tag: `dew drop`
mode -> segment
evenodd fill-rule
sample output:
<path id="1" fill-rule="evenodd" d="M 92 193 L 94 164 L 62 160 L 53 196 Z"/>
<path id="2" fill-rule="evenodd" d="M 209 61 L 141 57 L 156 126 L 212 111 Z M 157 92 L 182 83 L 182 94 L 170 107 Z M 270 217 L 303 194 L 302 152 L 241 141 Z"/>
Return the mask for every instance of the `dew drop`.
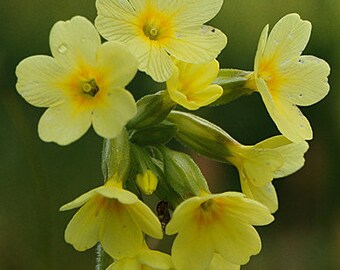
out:
<path id="1" fill-rule="evenodd" d="M 299 97 L 302 98 L 303 96 L 302 92 L 301 94 L 300 92 Z"/>
<path id="2" fill-rule="evenodd" d="M 66 53 L 67 49 L 68 50 L 66 45 L 65 44 L 61 44 L 58 48 L 58 50 L 57 48 L 58 52 L 62 54 Z"/>
<path id="3" fill-rule="evenodd" d="M 299 60 L 298 62 L 301 64 L 304 64 L 304 60 L 300 59 Z"/>
<path id="4" fill-rule="evenodd" d="M 293 39 L 294 35 L 293 37 L 293 34 L 289 33 L 288 36 L 289 39 Z"/>
<path id="5" fill-rule="evenodd" d="M 279 42 L 278 40 L 274 40 L 273 42 L 276 46 L 277 44 L 278 46 Z"/>
<path id="6" fill-rule="evenodd" d="M 84 36 L 81 40 L 81 42 L 85 43 L 85 41 L 86 43 L 88 39 L 85 37 Z"/>

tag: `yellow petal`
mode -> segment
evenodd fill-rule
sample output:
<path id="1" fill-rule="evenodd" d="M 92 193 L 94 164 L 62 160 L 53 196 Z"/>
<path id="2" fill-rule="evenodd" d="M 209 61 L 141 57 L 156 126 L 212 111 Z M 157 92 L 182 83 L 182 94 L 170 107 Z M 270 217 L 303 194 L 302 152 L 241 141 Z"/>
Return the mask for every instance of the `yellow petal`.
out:
<path id="1" fill-rule="evenodd" d="M 103 188 L 104 187 L 100 187 L 91 190 L 83 194 L 74 200 L 64 205 L 60 208 L 60 211 L 64 211 L 69 210 L 80 207 L 93 197 L 97 192 L 99 190 Z"/>
<path id="2" fill-rule="evenodd" d="M 78 139 L 88 130 L 91 125 L 91 107 L 77 107 L 67 101 L 64 103 L 47 109 L 40 119 L 38 126 L 38 130 L 39 136 L 43 141 L 48 142 L 55 142 L 61 145 L 66 145 L 71 143 Z"/>
<path id="3" fill-rule="evenodd" d="M 200 25 L 205 23 L 213 18 L 218 13 L 222 6 L 223 2 L 222 0 L 210 0 L 188 1 L 177 1 L 168 0 L 164 1 L 159 1 L 163 4 L 160 8 L 168 11 L 170 14 L 173 10 L 177 12 L 175 19 L 175 23 L 183 27 L 187 25 Z"/>
<path id="4" fill-rule="evenodd" d="M 224 259 L 218 254 L 215 253 L 212 260 L 210 265 L 208 269 L 209 270 L 239 270 L 241 266 L 233 264 Z"/>
<path id="5" fill-rule="evenodd" d="M 215 59 L 222 49 L 226 46 L 227 40 L 226 36 L 219 30 L 215 28 L 208 26 L 204 25 L 202 26 L 194 26 L 186 28 L 180 29 L 176 32 L 176 38 L 170 40 L 168 45 L 166 45 L 166 50 L 172 55 L 176 58 L 182 61 L 192 63 L 205 63 Z"/>
<path id="6" fill-rule="evenodd" d="M 59 64 L 63 66 L 67 70 L 73 71 L 80 64 L 85 63 L 94 67 L 96 56 L 96 52 L 101 43 L 100 37 L 92 23 L 85 18 L 80 16 L 77 16 L 68 21 L 59 21 L 52 27 L 50 35 L 50 45 L 52 54 Z"/>
<path id="7" fill-rule="evenodd" d="M 139 262 L 138 262 L 136 258 L 124 258 L 117 261 L 116 261 L 107 268 L 106 270 L 141 270 L 141 266 Z"/>
<path id="8" fill-rule="evenodd" d="M 119 88 L 123 88 L 132 80 L 136 73 L 138 69 L 138 64 L 136 59 L 128 50 L 125 46 L 119 43 L 113 42 L 106 42 L 100 46 L 97 52 L 97 61 L 96 59 L 97 70 L 105 79 L 105 85 L 108 89 Z"/>
<path id="9" fill-rule="evenodd" d="M 100 241 L 104 250 L 113 258 L 119 259 L 123 257 L 135 256 L 138 252 L 142 246 L 143 240 L 144 238 L 141 230 L 139 224 L 136 223 L 131 216 L 125 205 L 123 205 L 116 201 L 112 201 L 110 207 L 106 209 L 105 213 L 103 214 L 105 217 L 101 225 L 99 236 Z"/>
<path id="10" fill-rule="evenodd" d="M 131 192 L 130 191 L 119 188 L 107 186 L 103 186 L 101 187 L 96 189 L 95 191 L 101 195 L 107 198 L 114 199 L 116 199 L 123 204 L 134 204 L 138 202 L 139 202 L 139 200 L 137 196 Z"/>
<path id="11" fill-rule="evenodd" d="M 242 192 L 248 196 L 246 197 L 248 197 L 257 201 L 268 207 L 271 213 L 273 213 L 277 211 L 278 207 L 278 200 L 276 192 L 274 187 L 272 183 L 270 182 L 266 184 L 263 186 L 258 187 L 254 186 L 251 182 L 247 181 L 241 180 L 241 184 Z"/>
<path id="12" fill-rule="evenodd" d="M 178 232 L 182 227 L 186 226 L 186 222 L 191 218 L 188 217 L 192 217 L 194 210 L 198 208 L 201 203 L 205 200 L 199 197 L 193 197 L 183 202 L 178 206 L 177 206 L 169 223 L 167 224 L 166 229 L 166 234 L 168 235 L 172 235 Z"/>
<path id="13" fill-rule="evenodd" d="M 259 66 L 260 61 L 263 56 L 263 55 L 267 42 L 268 35 L 269 25 L 266 25 L 263 30 L 260 36 L 260 37 L 257 49 L 255 58 L 254 65 L 255 76 L 257 76 L 257 73 Z"/>
<path id="14" fill-rule="evenodd" d="M 301 20 L 299 14 L 288 14 L 278 21 L 274 27 L 269 35 L 266 47 L 264 52 L 263 57 L 267 59 L 272 59 L 281 65 L 290 59 L 295 59 L 300 56 L 302 52 L 306 46 L 310 37 L 311 29 L 311 23 L 307 21 Z"/>
<path id="15" fill-rule="evenodd" d="M 99 240 L 99 231 L 100 225 L 104 220 L 105 217 L 100 210 L 100 204 L 98 204 L 98 197 L 94 197 L 89 201 L 81 208 L 78 211 L 71 220 L 67 226 L 65 233 L 65 241 L 73 245 L 75 249 L 79 251 L 83 251 L 88 249 L 94 246 Z"/>
<path id="16" fill-rule="evenodd" d="M 248 181 L 252 182 L 255 186 L 261 186 L 273 180 L 274 176 L 274 172 L 282 166 L 283 160 L 279 153 L 276 152 L 269 149 L 259 149 L 256 147 L 244 146 L 239 150 L 242 157 L 242 162 L 235 164 L 239 170 L 240 178 L 244 178 Z"/>
<path id="17" fill-rule="evenodd" d="M 218 253 L 226 260 L 234 264 L 239 265 L 246 264 L 249 260 L 251 255 L 255 255 L 259 253 L 261 249 L 261 241 L 259 236 L 255 229 L 251 225 L 233 221 L 234 220 L 227 220 L 227 216 L 222 227 L 221 223 L 214 227 L 214 231 L 209 234 L 213 239 L 214 244 L 216 253 Z"/>
<path id="18" fill-rule="evenodd" d="M 136 56 L 140 63 L 139 68 L 140 70 L 145 72 L 152 77 L 152 79 L 158 82 L 163 82 L 169 79 L 173 71 L 174 67 L 173 62 L 168 54 L 165 49 L 157 45 L 157 43 L 149 42 L 143 41 L 145 42 L 140 42 L 138 39 L 131 44 L 131 50 Z"/>
<path id="19" fill-rule="evenodd" d="M 117 136 L 122 130 L 129 120 L 133 118 L 137 111 L 137 107 L 134 99 L 130 92 L 124 89 L 115 89 L 108 92 L 105 98 L 102 103 L 97 103 L 93 111 L 92 119 L 93 127 L 97 134 L 103 137 L 108 138 L 113 138 Z"/>
<path id="20" fill-rule="evenodd" d="M 308 106 L 314 104 L 324 98 L 329 93 L 329 86 L 327 78 L 330 72 L 330 68 L 327 62 L 319 58 L 312 56 L 301 56 L 298 62 L 281 69 L 281 76 L 285 78 L 283 84 L 277 89 L 281 99 L 284 99 L 288 102 L 302 106 Z"/>
<path id="21" fill-rule="evenodd" d="M 270 93 L 263 79 L 256 79 L 256 84 L 260 93 L 264 103 L 271 117 L 279 130 L 285 137 L 294 142 L 300 142 L 304 140 L 309 140 L 313 138 L 313 135 L 311 127 L 307 119 L 296 106 L 283 100 L 275 99 L 273 97 Z"/>
<path id="22" fill-rule="evenodd" d="M 274 172 L 274 178 L 284 177 L 293 173 L 300 169 L 304 164 L 304 154 L 308 149 L 309 147 L 307 142 L 303 141 L 299 143 L 294 143 L 290 141 L 283 136 L 275 136 L 256 144 L 257 147 L 268 148 L 276 149 L 283 159 L 283 164 L 279 169 Z"/>
<path id="23" fill-rule="evenodd" d="M 174 265 L 176 269 L 187 270 L 193 269 L 198 270 L 205 270 L 208 266 L 212 260 L 214 247 L 213 248 L 211 239 L 208 234 L 203 231 L 198 231 L 196 224 L 193 224 L 193 226 L 187 226 L 181 229 L 181 232 L 179 233 L 174 241 L 172 248 L 172 256 Z"/>
<path id="24" fill-rule="evenodd" d="M 150 250 L 141 250 L 138 256 L 139 262 L 143 265 L 148 266 L 153 269 L 162 270 L 168 270 L 172 269 L 173 266 L 171 257 L 167 254 L 158 251 Z"/>
<path id="25" fill-rule="evenodd" d="M 150 209 L 149 207 L 140 201 L 135 204 L 126 207 L 136 224 L 137 224 L 141 227 L 142 231 L 151 236 L 158 239 L 162 239 L 163 235 L 160 222 L 158 218 L 155 215 Z"/>
<path id="26" fill-rule="evenodd" d="M 254 200 L 244 197 L 243 193 L 235 192 L 224 192 L 226 193 L 219 194 L 215 196 L 215 201 L 220 203 L 224 205 L 223 209 L 223 217 L 227 220 L 236 221 L 242 223 L 248 223 L 254 225 L 266 225 L 272 222 L 275 218 L 269 212 L 267 207 L 260 203 Z"/>
<path id="27" fill-rule="evenodd" d="M 20 62 L 16 69 L 16 76 L 18 77 L 18 81 L 16 87 L 19 93 L 26 101 L 35 106 L 40 107 L 56 106 L 64 101 L 63 91 L 57 86 L 57 82 L 63 77 L 65 72 L 57 62 L 52 57 L 39 55 L 26 58 Z"/>

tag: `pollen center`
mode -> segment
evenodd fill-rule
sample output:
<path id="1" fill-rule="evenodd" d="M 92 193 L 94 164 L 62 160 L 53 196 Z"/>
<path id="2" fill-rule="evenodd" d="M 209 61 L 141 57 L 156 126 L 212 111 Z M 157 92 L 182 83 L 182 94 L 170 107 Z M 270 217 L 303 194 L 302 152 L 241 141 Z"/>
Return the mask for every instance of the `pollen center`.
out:
<path id="1" fill-rule="evenodd" d="M 151 40 L 157 40 L 157 39 L 159 32 L 157 28 L 151 25 L 148 25 L 144 26 L 144 27 L 143 31 L 145 35 L 146 36 Z"/>
<path id="2" fill-rule="evenodd" d="M 93 97 L 98 93 L 99 89 L 99 88 L 95 80 L 96 79 L 91 79 L 91 80 L 83 83 L 82 82 L 81 89 L 84 93 Z"/>

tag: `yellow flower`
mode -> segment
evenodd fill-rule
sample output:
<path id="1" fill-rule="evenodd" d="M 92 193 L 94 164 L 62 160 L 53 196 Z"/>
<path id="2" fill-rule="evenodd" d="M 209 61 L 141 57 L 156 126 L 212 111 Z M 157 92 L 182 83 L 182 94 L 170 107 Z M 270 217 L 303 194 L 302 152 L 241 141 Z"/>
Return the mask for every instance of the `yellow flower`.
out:
<path id="1" fill-rule="evenodd" d="M 300 56 L 305 47 L 309 39 L 311 31 L 311 26 L 310 22 L 301 20 L 298 14 L 289 14 L 284 17 L 276 24 L 268 37 L 268 24 L 264 29 L 261 35 L 255 59 L 254 72 L 247 86 L 254 89 L 259 92 L 268 111 L 271 117 L 282 134 L 290 140 L 296 142 L 312 139 L 312 129 L 307 119 L 301 112 L 297 106 L 309 106 L 319 101 L 325 97 L 330 89 L 326 78 L 330 72 L 330 66 L 323 60 L 313 56 Z"/>
<path id="2" fill-rule="evenodd" d="M 174 60 L 176 65 L 172 77 L 166 82 L 168 94 L 173 101 L 190 110 L 195 110 L 212 103 L 220 97 L 223 93 L 222 87 L 216 84 L 212 85 L 211 84 L 217 77 L 219 70 L 219 63 L 217 60 L 213 60 L 207 63 L 201 64 L 194 64 L 186 63 L 178 60 Z"/>
<path id="3" fill-rule="evenodd" d="M 247 263 L 251 255 L 259 254 L 261 247 L 261 241 L 258 234 L 252 225 L 266 225 L 273 221 L 273 217 L 269 212 L 268 208 L 257 202 L 244 196 L 243 194 L 235 192 L 226 192 L 221 194 L 207 194 L 197 197 L 193 197 L 185 201 L 176 208 L 172 218 L 166 228 L 166 233 L 170 235 L 178 233 L 172 248 L 172 257 L 175 268 L 179 270 L 202 270 L 207 269 L 212 262 L 214 255 L 219 254 L 225 260 L 235 265 L 241 265 Z"/>
<path id="4" fill-rule="evenodd" d="M 20 62 L 15 72 L 18 78 L 17 87 L 18 92 L 31 104 L 38 107 L 49 107 L 39 121 L 38 130 L 41 139 L 48 142 L 53 141 L 61 145 L 66 145 L 80 138 L 89 128 L 92 123 L 96 133 L 105 138 L 113 138 L 118 135 L 127 122 L 136 114 L 136 106 L 133 96 L 124 88 L 132 79 L 137 71 L 137 64 L 133 55 L 122 45 L 112 42 L 101 44 L 100 37 L 95 28 L 87 19 L 77 16 L 66 22 L 60 21 L 53 26 L 50 35 L 50 45 L 53 57 L 42 55 L 29 57 Z"/>
<path id="5" fill-rule="evenodd" d="M 283 136 L 276 136 L 265 140 L 253 146 L 246 146 L 239 144 L 230 145 L 231 156 L 226 158 L 231 163 L 236 166 L 239 172 L 242 190 L 248 197 L 256 200 L 267 206 L 273 214 L 278 208 L 278 201 L 275 189 L 271 181 L 275 178 L 279 178 L 287 176 L 299 170 L 304 164 L 304 153 L 308 150 L 308 146 L 307 142 L 294 143 L 290 141 Z"/>
<path id="6" fill-rule="evenodd" d="M 149 208 L 132 193 L 121 188 L 122 183 L 116 183 L 112 178 L 103 186 L 94 189 L 82 195 L 73 201 L 61 207 L 61 211 L 72 209 L 82 206 L 69 223 L 65 232 L 65 241 L 73 245 L 76 250 L 83 251 L 92 247 L 99 241 L 105 251 L 112 257 L 116 259 L 126 257 L 135 256 L 144 244 L 143 232 L 155 238 L 162 239 L 162 232 L 161 225 L 158 219 Z"/>
<path id="7" fill-rule="evenodd" d="M 212 19 L 218 12 L 223 4 L 223 0 L 199 0 L 195 1 L 187 0 L 180 1 L 164 0 L 160 1 L 152 0 L 123 0 L 119 1 L 105 0 L 97 0 L 96 5 L 98 12 L 98 16 L 95 22 L 96 27 L 103 37 L 109 40 L 116 40 L 125 43 L 130 50 L 137 58 L 139 62 L 139 69 L 150 75 L 154 80 L 159 82 L 168 80 L 173 72 L 174 64 L 169 55 L 186 62 L 193 63 L 204 63 L 213 60 L 225 46 L 227 41 L 226 36 L 219 30 L 203 24 Z"/>
<path id="8" fill-rule="evenodd" d="M 105 270 L 169 270 L 173 269 L 173 266 L 171 258 L 169 255 L 158 251 L 150 250 L 147 248 L 142 248 L 138 253 L 138 254 L 132 257 L 125 257 L 116 261 Z"/>

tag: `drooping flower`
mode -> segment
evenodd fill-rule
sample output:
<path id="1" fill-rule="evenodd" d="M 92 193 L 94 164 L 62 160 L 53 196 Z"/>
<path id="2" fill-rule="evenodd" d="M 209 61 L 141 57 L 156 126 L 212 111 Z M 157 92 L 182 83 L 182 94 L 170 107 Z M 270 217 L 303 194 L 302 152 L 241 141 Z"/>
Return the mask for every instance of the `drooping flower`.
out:
<path id="1" fill-rule="evenodd" d="M 178 233 L 172 248 L 172 257 L 175 268 L 179 270 L 203 270 L 208 268 L 212 262 L 214 256 L 219 255 L 225 260 L 229 262 L 233 265 L 241 265 L 248 262 L 251 255 L 259 254 L 261 247 L 261 241 L 258 234 L 252 225 L 266 225 L 272 222 L 274 218 L 270 213 L 267 207 L 251 199 L 245 197 L 242 193 L 232 192 L 226 192 L 219 194 L 204 194 L 189 199 L 180 204 L 175 210 L 172 218 L 166 228 L 166 233 L 170 235 Z"/>
<path id="2" fill-rule="evenodd" d="M 171 258 L 169 255 L 158 251 L 148 249 L 147 247 L 141 249 L 135 256 L 131 257 L 125 257 L 121 259 L 117 260 L 105 270 L 169 270 L 173 269 L 173 266 Z"/>
<path id="3" fill-rule="evenodd" d="M 173 101 L 190 110 L 195 110 L 210 104 L 219 98 L 223 93 L 222 87 L 216 84 L 210 85 L 217 77 L 219 70 L 219 64 L 217 60 L 215 60 L 202 64 L 191 64 L 174 59 L 175 65 L 174 73 L 166 83 L 168 92 L 170 97 Z"/>
<path id="4" fill-rule="evenodd" d="M 123 45 L 113 42 L 108 42 L 101 44 L 100 37 L 92 23 L 85 18 L 77 16 L 68 21 L 59 21 L 53 27 L 50 34 L 50 45 L 53 57 L 42 55 L 31 56 L 20 62 L 16 70 L 18 81 L 16 86 L 19 93 L 29 103 L 38 107 L 49 107 L 39 121 L 38 130 L 41 139 L 48 142 L 52 141 L 62 145 L 66 145 L 80 138 L 92 125 L 97 134 L 106 138 L 113 138 L 118 135 L 127 122 L 136 114 L 136 106 L 133 96 L 124 88 L 132 79 L 137 71 L 137 63 L 134 57 Z"/>
<path id="5" fill-rule="evenodd" d="M 73 209 L 81 206 L 80 210 L 76 213 L 67 226 L 65 233 L 65 241 L 73 245 L 76 250 L 83 251 L 92 247 L 99 241 L 104 249 L 112 258 L 119 259 L 125 257 L 132 257 L 136 255 L 144 245 L 144 237 L 143 232 L 155 238 L 162 239 L 162 231 L 160 222 L 153 212 L 144 203 L 140 201 L 136 195 L 126 190 L 122 189 L 122 183 L 113 179 L 109 179 L 105 185 L 94 189 L 82 195 L 73 201 L 61 207 L 61 211 Z"/>
<path id="6" fill-rule="evenodd" d="M 237 167 L 239 173 L 242 192 L 250 198 L 257 200 L 268 207 L 273 214 L 278 208 L 278 200 L 276 192 L 272 182 L 273 178 L 281 178 L 289 175 L 300 169 L 304 164 L 304 155 L 308 148 L 308 143 L 304 141 L 299 143 L 294 143 L 290 141 L 283 136 L 276 136 L 265 140 L 253 146 L 236 145 L 229 147 L 232 156 L 226 158 L 229 162 Z"/>
<path id="7" fill-rule="evenodd" d="M 130 50 L 137 58 L 139 62 L 139 69 L 146 72 L 156 81 L 164 81 L 168 80 L 173 72 L 174 64 L 169 54 L 182 61 L 192 63 L 204 63 L 213 60 L 225 46 L 227 41 L 226 36 L 219 30 L 202 24 L 212 19 L 218 12 L 223 4 L 223 0 L 199 0 L 195 1 L 187 0 L 180 1 L 164 0 L 160 1 L 152 0 L 124 0 L 120 1 L 106 0 L 97 0 L 96 5 L 98 12 L 98 16 L 95 22 L 97 28 L 103 37 L 109 40 L 116 40 L 125 43 Z"/>
<path id="8" fill-rule="evenodd" d="M 312 130 L 310 124 L 305 116 L 301 112 L 297 106 L 309 106 L 319 101 L 325 97 L 329 90 L 329 85 L 327 81 L 327 77 L 330 72 L 330 67 L 323 59 L 308 55 L 300 56 L 308 42 L 311 31 L 311 23 L 307 21 L 301 20 L 298 14 L 289 14 L 282 18 L 274 27 L 268 37 L 268 24 L 264 29 L 261 35 L 255 58 L 254 71 L 247 86 L 259 92 L 266 107 L 271 117 L 282 134 L 290 140 L 296 142 L 313 139 Z"/>

